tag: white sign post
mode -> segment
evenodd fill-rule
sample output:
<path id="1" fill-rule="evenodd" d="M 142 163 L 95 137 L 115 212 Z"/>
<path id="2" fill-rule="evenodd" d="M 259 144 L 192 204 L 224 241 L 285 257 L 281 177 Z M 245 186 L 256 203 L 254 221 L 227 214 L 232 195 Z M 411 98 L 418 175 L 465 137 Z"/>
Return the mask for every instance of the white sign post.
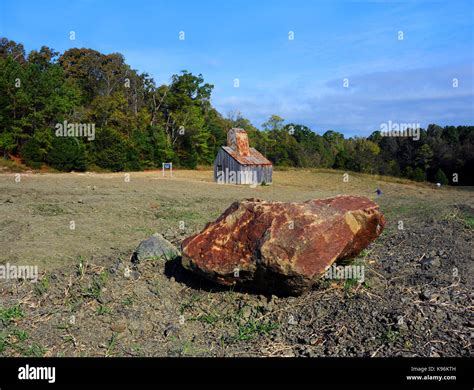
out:
<path id="1" fill-rule="evenodd" d="M 162 173 L 164 178 L 165 174 L 165 169 L 169 169 L 170 173 L 170 177 L 172 177 L 172 164 L 171 162 L 169 163 L 162 163 Z"/>

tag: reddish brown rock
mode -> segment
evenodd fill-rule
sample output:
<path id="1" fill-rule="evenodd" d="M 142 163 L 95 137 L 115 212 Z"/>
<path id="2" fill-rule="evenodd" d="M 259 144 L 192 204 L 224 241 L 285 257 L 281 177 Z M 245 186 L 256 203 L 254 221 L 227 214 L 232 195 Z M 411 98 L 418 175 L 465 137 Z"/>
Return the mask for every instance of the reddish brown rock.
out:
<path id="1" fill-rule="evenodd" d="M 314 284 L 330 265 L 336 261 L 353 257 L 365 248 L 382 232 L 386 221 L 377 204 L 365 197 L 349 196 L 338 196 L 333 198 L 312 200 L 301 203 L 268 202 L 256 199 L 250 199 L 234 203 L 214 222 L 208 223 L 201 233 L 189 237 L 182 242 L 182 260 L 183 266 L 223 285 L 231 285 L 237 283 L 278 294 L 300 294 Z"/>

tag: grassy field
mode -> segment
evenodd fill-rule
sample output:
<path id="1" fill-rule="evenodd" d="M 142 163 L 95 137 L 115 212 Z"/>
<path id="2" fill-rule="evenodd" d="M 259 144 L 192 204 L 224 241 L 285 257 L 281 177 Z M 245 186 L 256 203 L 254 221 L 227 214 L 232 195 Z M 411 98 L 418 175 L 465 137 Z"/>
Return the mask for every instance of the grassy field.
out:
<path id="1" fill-rule="evenodd" d="M 15 174 L 0 174 L 0 217 L 1 245 L 0 262 L 37 265 L 44 271 L 69 263 L 74 264 L 80 256 L 85 258 L 107 256 L 116 251 L 132 251 L 140 241 L 155 232 L 160 232 L 177 241 L 201 228 L 209 221 L 213 220 L 234 201 L 254 197 L 267 200 L 290 201 L 300 201 L 343 194 L 354 194 L 366 196 L 377 201 L 389 220 L 388 228 L 394 220 L 411 219 L 419 215 L 442 213 L 447 207 L 457 203 L 473 205 L 473 193 L 452 188 L 437 189 L 431 185 L 414 183 L 393 178 L 382 178 L 359 174 L 349 174 L 349 182 L 343 182 L 343 171 L 291 170 L 274 172 L 274 185 L 252 187 L 247 186 L 219 185 L 212 182 L 212 172 L 207 170 L 190 171 L 180 170 L 174 172 L 172 178 L 162 176 L 161 171 L 133 173 L 117 173 L 21 174 L 20 182 L 15 182 Z M 383 192 L 381 196 L 376 196 L 375 189 L 380 188 Z"/>
<path id="2" fill-rule="evenodd" d="M 0 264 L 39 265 L 38 283 L 21 280 L 0 280 L 0 356 L 468 356 L 471 351 L 473 267 L 472 253 L 474 210 L 472 191 L 359 174 L 349 174 L 349 182 L 343 181 L 343 172 L 328 170 L 292 170 L 274 171 L 274 185 L 256 187 L 214 184 L 210 170 L 177 170 L 171 177 L 163 177 L 160 171 L 135 173 L 22 173 L 18 182 L 15 173 L 0 174 Z M 348 280 L 322 282 L 311 291 L 299 297 L 267 296 L 232 288 L 222 288 L 183 270 L 178 261 L 146 261 L 133 268 L 129 257 L 140 241 L 158 231 L 179 247 L 182 240 L 216 218 L 234 201 L 250 197 L 281 201 L 297 201 L 334 196 L 340 194 L 365 195 L 379 203 L 388 220 L 385 232 L 354 260 L 366 268 L 366 278 L 363 284 Z M 403 221 L 404 229 L 398 230 L 399 221 Z M 376 188 L 383 190 L 379 197 L 375 192 Z"/>

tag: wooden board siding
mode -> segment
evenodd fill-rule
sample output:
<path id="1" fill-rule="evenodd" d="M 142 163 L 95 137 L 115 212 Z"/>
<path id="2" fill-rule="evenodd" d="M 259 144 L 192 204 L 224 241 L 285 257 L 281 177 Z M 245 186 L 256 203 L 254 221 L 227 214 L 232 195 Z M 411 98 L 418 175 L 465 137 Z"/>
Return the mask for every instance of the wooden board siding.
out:
<path id="1" fill-rule="evenodd" d="M 231 182 L 234 177 L 235 179 L 235 184 L 253 184 L 255 176 L 256 178 L 256 183 L 260 184 L 264 181 L 267 185 L 272 183 L 272 173 L 273 169 L 271 165 L 243 165 L 238 162 L 221 147 L 214 162 L 214 181 L 218 182 L 218 168 L 220 168 L 223 173 L 221 177 L 225 183 Z"/>

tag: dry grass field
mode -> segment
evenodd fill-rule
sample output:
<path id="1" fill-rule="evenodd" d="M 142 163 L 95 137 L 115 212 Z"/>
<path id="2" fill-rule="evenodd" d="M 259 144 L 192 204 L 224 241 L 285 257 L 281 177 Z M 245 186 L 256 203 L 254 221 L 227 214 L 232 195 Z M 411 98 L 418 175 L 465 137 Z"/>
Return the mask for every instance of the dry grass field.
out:
<path id="1" fill-rule="evenodd" d="M 270 186 L 238 186 L 213 184 L 211 170 L 178 170 L 163 178 L 161 171 L 122 173 L 21 173 L 19 182 L 14 173 L 0 174 L 0 264 L 38 265 L 41 279 L 36 284 L 26 281 L 2 281 L 0 285 L 0 354 L 36 356 L 392 356 L 463 356 L 469 354 L 472 307 L 469 295 L 472 290 L 472 231 L 474 200 L 473 191 L 350 173 L 348 182 L 343 181 L 343 172 L 328 170 L 287 170 L 274 172 L 274 184 Z M 122 273 L 138 243 L 158 231 L 176 245 L 214 219 L 234 201 L 246 198 L 286 201 L 297 201 L 334 196 L 339 194 L 364 195 L 378 202 L 388 221 L 386 232 L 356 260 L 368 268 L 364 287 L 345 282 L 325 284 L 301 297 L 270 297 L 220 288 L 186 273 L 175 264 L 142 263 L 133 278 L 124 278 Z M 459 271 L 459 279 L 453 278 L 453 268 Z M 404 230 L 397 229 L 398 221 L 403 221 Z M 374 191 L 378 188 L 383 192 L 379 197 Z M 432 259 L 434 266 L 423 262 Z"/>
<path id="2" fill-rule="evenodd" d="M 274 184 L 270 186 L 258 186 L 254 188 L 247 186 L 219 185 L 212 182 L 212 173 L 206 170 L 200 171 L 175 171 L 172 178 L 162 176 L 160 171 L 128 174 L 129 182 L 124 173 L 21 174 L 21 182 L 15 182 L 14 174 L 0 175 L 0 213 L 1 245 L 0 262 L 6 262 L 39 265 L 42 270 L 51 270 L 58 266 L 74 264 L 80 256 L 87 258 L 106 256 L 115 251 L 133 250 L 140 241 L 155 232 L 180 238 L 195 232 L 214 219 L 235 200 L 255 197 L 267 200 L 296 201 L 328 197 L 340 194 L 354 194 L 366 196 L 377 201 L 390 219 L 414 218 L 427 213 L 439 213 L 456 203 L 473 205 L 473 193 L 449 188 L 437 189 L 430 186 L 399 180 L 403 184 L 358 174 L 350 174 L 348 183 L 343 182 L 343 172 L 329 171 L 292 170 L 275 172 Z M 375 188 L 380 188 L 383 192 L 382 196 L 376 197 Z M 76 229 L 69 228 L 72 220 Z"/>

